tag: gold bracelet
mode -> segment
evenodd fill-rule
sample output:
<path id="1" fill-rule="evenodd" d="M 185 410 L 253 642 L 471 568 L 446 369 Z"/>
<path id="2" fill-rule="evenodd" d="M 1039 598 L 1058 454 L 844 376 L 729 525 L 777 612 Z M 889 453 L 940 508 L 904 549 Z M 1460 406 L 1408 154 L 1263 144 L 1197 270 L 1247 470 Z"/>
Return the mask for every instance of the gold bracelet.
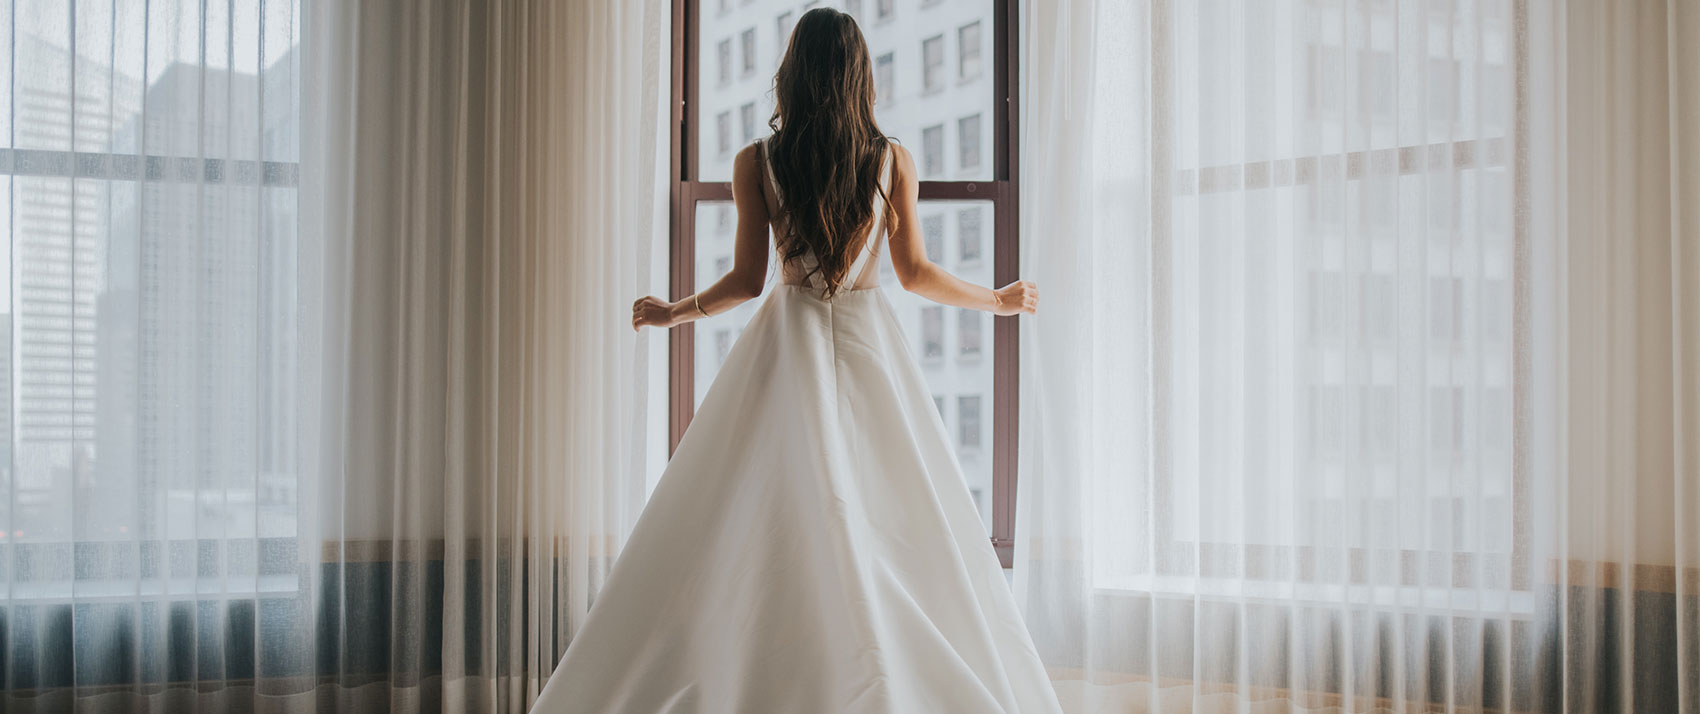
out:
<path id="1" fill-rule="evenodd" d="M 693 294 L 693 303 L 697 311 L 704 317 L 710 317 L 709 313 L 703 309 L 698 298 L 697 294 Z"/>

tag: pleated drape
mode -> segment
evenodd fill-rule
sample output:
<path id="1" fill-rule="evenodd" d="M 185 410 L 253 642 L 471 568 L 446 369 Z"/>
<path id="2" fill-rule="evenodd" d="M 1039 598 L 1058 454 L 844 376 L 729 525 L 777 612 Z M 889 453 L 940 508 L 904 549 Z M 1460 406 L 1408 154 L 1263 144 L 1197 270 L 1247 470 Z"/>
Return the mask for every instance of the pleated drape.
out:
<path id="1" fill-rule="evenodd" d="M 451 2 L 372 2 L 322 7 L 312 26 L 338 44 L 310 54 L 328 74 L 324 92 L 348 101 L 323 113 L 333 121 L 323 152 L 327 261 L 339 261 L 346 313 L 337 316 L 341 373 L 325 389 L 345 415 L 324 454 L 323 577 L 318 588 L 321 625 L 338 634 L 323 656 L 332 660 L 338 711 L 524 711 L 553 670 L 643 504 L 649 451 L 646 381 L 653 345 L 632 338 L 626 316 L 632 296 L 652 292 L 652 251 L 664 225 L 655 218 L 661 10 L 658 3 Z"/>
<path id="2" fill-rule="evenodd" d="M 1692 75 L 1680 61 L 1694 24 L 1682 3 L 1390 2 L 1035 2 L 1025 12 L 1026 117 L 1022 268 L 1047 288 L 1048 308 L 1023 346 L 1023 413 L 1016 583 L 1038 644 L 1071 711 L 1692 711 L 1696 648 L 1692 422 L 1692 216 Z"/>
<path id="3" fill-rule="evenodd" d="M 658 2 L 503 0 L 11 0 L 0 5 L 0 181 L 4 190 L 0 326 L 7 337 L 0 479 L 0 709 L 8 711 L 524 712 L 566 648 L 639 511 L 666 440 L 650 379 L 664 362 L 665 342 L 629 331 L 629 301 L 660 290 L 662 142 L 665 10 Z"/>
<path id="4" fill-rule="evenodd" d="M 0 263 L 0 334 L 4 334 L 0 455 L 0 709 L 7 711 L 241 711 L 268 697 L 262 678 L 312 674 L 309 559 L 316 558 L 301 519 L 309 512 L 296 443 L 303 422 L 298 252 L 300 3 L 293 0 L 206 3 L 165 0 L 12 0 L 0 4 L 0 159 Z"/>

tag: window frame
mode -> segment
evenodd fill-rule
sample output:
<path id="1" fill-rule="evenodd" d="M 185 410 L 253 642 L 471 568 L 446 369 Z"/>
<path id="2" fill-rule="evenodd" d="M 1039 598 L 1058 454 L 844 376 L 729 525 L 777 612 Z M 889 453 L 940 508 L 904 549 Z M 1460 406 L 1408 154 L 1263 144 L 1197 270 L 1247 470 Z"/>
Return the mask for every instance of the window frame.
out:
<path id="1" fill-rule="evenodd" d="M 676 300 L 695 292 L 695 219 L 698 202 L 725 202 L 733 199 L 730 181 L 701 181 L 697 143 L 703 63 L 699 56 L 702 0 L 672 0 L 672 27 L 669 190 L 670 298 Z M 1018 56 L 1019 3 L 1012 0 L 993 0 L 992 54 L 993 133 L 990 180 L 920 180 L 919 197 L 921 201 L 984 201 L 992 204 L 992 257 L 994 282 L 1002 286 L 1019 278 L 1019 73 L 1014 71 Z M 993 506 L 990 527 L 992 544 L 1005 568 L 1013 564 L 1018 419 L 1019 333 L 1017 317 L 992 317 L 991 355 L 993 360 L 990 443 L 980 447 L 992 453 Z M 672 328 L 669 343 L 669 455 L 676 448 L 694 412 L 694 329 L 691 323 Z M 981 53 L 982 73 L 988 57 Z"/>

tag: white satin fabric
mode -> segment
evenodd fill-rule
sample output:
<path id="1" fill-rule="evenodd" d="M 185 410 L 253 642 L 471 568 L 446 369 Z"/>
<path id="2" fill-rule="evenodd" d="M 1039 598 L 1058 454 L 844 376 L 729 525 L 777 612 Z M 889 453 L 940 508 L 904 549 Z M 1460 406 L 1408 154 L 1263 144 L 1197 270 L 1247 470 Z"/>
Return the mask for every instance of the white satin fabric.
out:
<path id="1" fill-rule="evenodd" d="M 532 711 L 542 713 L 764 712 L 1029 714 L 1059 711 L 1057 701 L 983 528 L 918 366 L 881 289 L 847 290 L 825 300 L 816 286 L 778 285 L 737 339 L 586 620 Z M 881 242 L 870 238 L 850 275 L 857 277 Z"/>

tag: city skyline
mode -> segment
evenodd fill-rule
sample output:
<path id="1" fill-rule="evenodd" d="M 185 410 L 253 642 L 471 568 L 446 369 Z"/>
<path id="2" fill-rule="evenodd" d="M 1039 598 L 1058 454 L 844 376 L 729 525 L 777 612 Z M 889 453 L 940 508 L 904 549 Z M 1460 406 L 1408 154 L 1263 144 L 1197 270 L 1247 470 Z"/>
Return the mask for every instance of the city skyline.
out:
<path id="1" fill-rule="evenodd" d="M 0 464 L 16 498 L 4 535 L 19 540 L 93 540 L 138 536 L 180 538 L 203 533 L 295 534 L 293 455 L 276 442 L 293 438 L 293 396 L 280 393 L 292 363 L 294 191 L 289 171 L 298 151 L 295 112 L 269 112 L 263 125 L 256 104 L 294 105 L 297 59 L 292 49 L 260 70 L 248 72 L 174 60 L 150 67 L 146 86 L 127 68 L 114 69 L 27 32 L 17 34 L 18 53 L 48 70 L 17 77 L 10 116 L 13 197 L 0 211 L 13 236 L 0 256 L 13 265 L 0 318 L 8 327 L 7 459 Z"/>

